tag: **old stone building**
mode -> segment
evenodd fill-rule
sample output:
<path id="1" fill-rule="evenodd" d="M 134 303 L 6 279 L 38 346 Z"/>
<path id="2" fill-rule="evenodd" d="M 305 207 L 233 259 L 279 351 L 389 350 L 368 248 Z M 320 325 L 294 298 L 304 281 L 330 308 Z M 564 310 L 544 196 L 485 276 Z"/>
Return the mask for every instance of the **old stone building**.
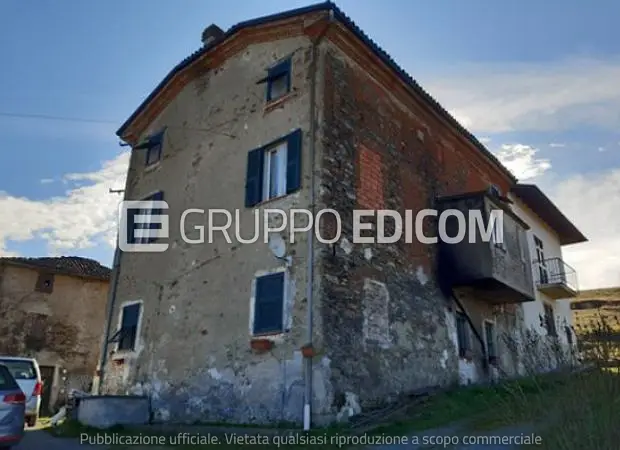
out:
<path id="1" fill-rule="evenodd" d="M 2 257 L 0 264 L 0 355 L 35 357 L 41 367 L 44 384 L 42 408 L 53 407 L 64 386 L 86 389 L 96 370 L 100 348 L 101 334 L 106 321 L 105 312 L 110 269 L 93 260 L 79 257 L 48 257 L 36 258 Z"/>
<path id="2" fill-rule="evenodd" d="M 333 4 L 326 3 L 237 24 L 225 33 L 213 25 L 204 31 L 202 48 L 176 66 L 117 132 L 133 148 L 124 199 L 167 201 L 170 237 L 156 239 L 129 233 L 131 244 L 165 244 L 165 252 L 118 252 L 118 273 L 103 368 L 102 389 L 106 392 L 144 392 L 151 396 L 156 418 L 163 420 L 227 420 L 239 422 L 297 421 L 328 422 L 419 389 L 485 380 L 519 372 L 521 354 L 499 338 L 524 326 L 522 303 L 537 301 L 527 223 L 512 209 L 511 192 L 518 182 L 501 163 Z M 503 241 L 452 245 L 430 244 L 402 239 L 390 244 L 354 242 L 354 209 L 418 211 L 426 209 L 478 211 L 486 225 L 494 209 L 505 213 Z M 241 242 L 253 236 L 256 210 L 300 208 L 315 212 L 331 208 L 341 219 L 340 239 L 321 243 L 313 234 L 297 233 L 292 241 L 290 227 L 251 244 Z M 196 239 L 202 226 L 228 223 L 231 240 L 215 230 L 212 241 L 193 245 L 183 238 Z M 338 224 L 334 214 L 324 214 L 317 228 L 324 238 L 337 236 Z M 422 226 L 426 237 L 437 236 L 437 222 L 430 216 Z M 231 211 L 230 219 L 221 213 L 209 215 L 215 209 Z M 273 227 L 279 225 L 277 214 L 269 216 Z M 204 211 L 183 215 L 190 207 Z M 397 228 L 388 221 L 388 236 Z M 538 204 L 538 216 L 549 205 Z"/>

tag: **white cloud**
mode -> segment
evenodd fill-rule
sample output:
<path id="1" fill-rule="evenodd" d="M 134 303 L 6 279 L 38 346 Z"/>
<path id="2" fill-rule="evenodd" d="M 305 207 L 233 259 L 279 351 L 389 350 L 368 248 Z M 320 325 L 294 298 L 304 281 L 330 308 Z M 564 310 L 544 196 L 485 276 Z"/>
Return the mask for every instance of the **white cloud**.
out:
<path id="1" fill-rule="evenodd" d="M 598 151 L 600 152 L 604 152 L 607 150 L 603 147 L 598 147 Z"/>
<path id="2" fill-rule="evenodd" d="M 54 182 L 55 180 L 51 178 L 44 178 L 46 179 L 41 179 L 40 182 L 42 184 L 49 184 Z"/>
<path id="3" fill-rule="evenodd" d="M 426 77 L 418 75 L 424 87 L 444 105 L 465 126 L 473 132 L 489 133 L 536 130 L 566 130 L 578 125 L 593 125 L 617 131 L 620 126 L 620 60 L 571 59 L 553 63 L 496 65 L 484 64 L 460 65 L 454 72 L 447 75 L 430 74 Z"/>
<path id="4" fill-rule="evenodd" d="M 491 142 L 491 138 L 487 137 L 481 137 L 477 139 L 482 143 L 486 145 L 487 144 Z"/>
<path id="5" fill-rule="evenodd" d="M 577 270 L 580 286 L 584 289 L 609 286 L 620 286 L 620 169 L 614 169 L 606 172 L 574 176 L 551 187 L 546 191 L 552 200 L 590 241 L 586 243 L 567 246 L 563 251 L 566 261 Z"/>
<path id="6" fill-rule="evenodd" d="M 116 211 L 120 200 L 118 196 L 108 192 L 109 188 L 120 188 L 124 187 L 130 152 L 123 152 L 111 161 L 104 162 L 99 170 L 93 172 L 67 174 L 62 180 L 70 187 L 64 196 L 55 197 L 42 201 L 33 200 L 22 197 L 16 197 L 0 192 L 0 207 L 4 212 L 0 217 L 0 253 L 5 254 L 6 241 L 25 241 L 35 238 L 42 238 L 48 243 L 50 254 L 65 250 L 91 247 L 103 242 L 113 245 L 115 238 Z M 81 186 L 71 186 L 74 181 L 81 181 Z"/>
<path id="7" fill-rule="evenodd" d="M 562 148 L 566 147 L 566 144 L 562 143 L 551 143 L 548 145 L 552 148 Z"/>
<path id="8" fill-rule="evenodd" d="M 522 144 L 503 144 L 500 149 L 495 154 L 502 163 L 521 181 L 538 177 L 551 168 L 551 164 L 549 160 L 536 157 L 538 150 L 530 146 Z"/>

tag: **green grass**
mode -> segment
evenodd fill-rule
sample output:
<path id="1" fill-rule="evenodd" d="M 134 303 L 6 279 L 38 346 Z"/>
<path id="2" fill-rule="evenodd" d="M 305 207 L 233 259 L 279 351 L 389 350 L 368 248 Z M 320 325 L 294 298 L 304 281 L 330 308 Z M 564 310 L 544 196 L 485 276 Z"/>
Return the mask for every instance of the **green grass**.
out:
<path id="1" fill-rule="evenodd" d="M 533 398 L 543 395 L 550 395 L 566 383 L 566 376 L 558 375 L 547 375 L 506 382 L 491 386 L 484 386 L 462 387 L 436 395 L 423 404 L 415 406 L 405 413 L 402 418 L 391 423 L 379 427 L 376 432 L 387 433 L 395 435 L 415 431 L 420 431 L 447 426 L 458 423 L 468 428 L 480 431 L 517 423 L 529 419 L 528 408 L 519 406 L 533 401 Z"/>
<path id="2" fill-rule="evenodd" d="M 461 388 L 436 395 L 404 412 L 399 419 L 376 428 L 368 433 L 398 436 L 409 435 L 413 432 L 457 424 L 470 432 L 486 431 L 513 424 L 535 424 L 543 440 L 542 450 L 617 450 L 620 433 L 617 423 L 620 413 L 620 376 L 609 371 L 597 370 L 585 373 L 568 375 L 557 374 L 532 377 L 490 386 Z M 245 442 L 228 443 L 224 434 L 234 428 L 236 436 L 253 436 L 253 427 L 237 427 L 232 424 L 210 424 L 209 429 L 219 436 L 218 449 L 231 450 L 253 447 L 308 450 L 312 448 L 333 449 L 348 447 L 329 441 L 335 437 L 347 435 L 347 430 L 341 427 L 314 430 L 309 433 L 296 433 L 296 437 L 306 437 L 307 443 L 274 445 L 273 438 L 265 444 L 252 437 L 247 437 Z M 49 431 L 57 436 L 78 437 L 84 433 L 91 435 L 113 434 L 127 436 L 147 435 L 144 429 L 140 430 L 118 427 L 103 431 L 82 426 L 76 422 L 66 421 Z M 164 447 L 128 445 L 111 447 L 112 449 L 141 450 L 165 449 L 188 450 L 215 446 L 212 441 L 212 445 L 196 445 L 182 444 Z M 196 427 L 196 434 L 187 429 L 195 437 L 200 430 L 205 432 L 203 427 Z M 156 433 L 151 436 L 171 436 Z M 273 427 L 282 428 L 284 423 Z M 217 425 L 222 426 L 219 434 Z"/>

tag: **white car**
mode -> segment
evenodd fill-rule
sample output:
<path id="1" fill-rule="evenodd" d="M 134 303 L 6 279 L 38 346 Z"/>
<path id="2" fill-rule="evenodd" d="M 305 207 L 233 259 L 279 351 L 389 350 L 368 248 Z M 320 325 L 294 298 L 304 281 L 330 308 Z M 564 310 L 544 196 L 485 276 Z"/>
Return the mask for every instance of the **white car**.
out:
<path id="1" fill-rule="evenodd" d="M 33 358 L 21 357 L 0 356 L 0 364 L 4 365 L 8 368 L 26 397 L 25 414 L 25 421 L 28 426 L 32 427 L 36 425 L 40 413 L 42 389 L 43 385 L 41 374 L 37 361 Z"/>

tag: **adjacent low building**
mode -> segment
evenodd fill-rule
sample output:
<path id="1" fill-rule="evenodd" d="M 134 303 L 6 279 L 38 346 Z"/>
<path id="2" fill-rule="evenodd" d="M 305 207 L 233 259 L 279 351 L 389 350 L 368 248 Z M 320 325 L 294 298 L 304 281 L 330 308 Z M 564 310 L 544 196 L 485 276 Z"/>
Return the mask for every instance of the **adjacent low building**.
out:
<path id="1" fill-rule="evenodd" d="M 133 147 L 124 199 L 167 201 L 170 236 L 158 239 L 129 232 L 130 244 L 167 244 L 165 252 L 119 252 L 102 368 L 102 391 L 112 393 L 147 393 L 157 420 L 260 422 L 286 421 L 326 423 L 428 387 L 479 382 L 528 372 L 528 349 L 524 335 L 532 334 L 541 348 L 561 335 L 540 325 L 539 316 L 546 313 L 545 325 L 571 318 L 561 300 L 576 294 L 561 255 L 561 246 L 586 240 L 537 187 L 522 184 L 484 147 L 339 9 L 330 2 L 241 23 L 225 32 L 212 25 L 203 32 L 203 47 L 176 66 L 120 128 L 117 135 Z M 391 244 L 355 240 L 354 209 L 418 212 L 427 209 L 477 212 L 488 228 L 493 211 L 503 211 L 503 229 L 493 228 L 491 241 L 483 241 L 478 229 L 475 242 L 430 244 L 402 239 Z M 234 238 L 236 228 L 244 240 L 253 236 L 255 211 L 297 208 L 315 212 L 329 208 L 341 217 L 340 237 L 327 244 L 304 232 L 293 239 L 287 227 L 251 245 Z M 231 241 L 217 230 L 209 243 L 191 244 L 186 241 L 200 237 L 200 226 L 226 223 L 226 218 L 207 215 L 215 208 L 232 212 Z M 421 226 L 426 237 L 436 237 L 439 225 L 455 232 L 456 223 L 429 217 Z M 326 213 L 317 227 L 323 236 L 334 236 L 339 224 Z M 192 207 L 206 212 L 184 215 Z"/>
<path id="2" fill-rule="evenodd" d="M 0 264 L 0 355 L 35 357 L 39 363 L 44 381 L 42 404 L 43 411 L 53 408 L 57 402 L 63 400 L 62 393 L 67 388 L 88 389 L 96 370 L 100 348 L 101 333 L 106 321 L 105 312 L 110 273 L 110 269 L 91 259 L 76 257 L 46 257 L 38 258 L 2 257 Z"/>

